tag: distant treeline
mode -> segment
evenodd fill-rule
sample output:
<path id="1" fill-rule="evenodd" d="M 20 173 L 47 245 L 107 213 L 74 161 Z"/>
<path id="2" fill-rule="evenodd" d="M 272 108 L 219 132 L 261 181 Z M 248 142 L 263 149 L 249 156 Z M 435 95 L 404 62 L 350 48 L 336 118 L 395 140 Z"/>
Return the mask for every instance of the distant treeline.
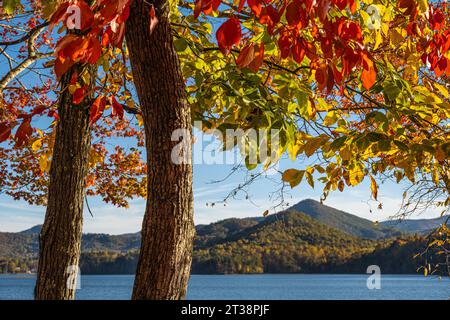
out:
<path id="1" fill-rule="evenodd" d="M 194 246 L 192 273 L 197 274 L 273 273 L 365 273 L 368 265 L 378 265 L 383 273 L 398 274 L 414 274 L 423 266 L 428 266 L 428 270 L 435 270 L 438 265 L 445 262 L 442 255 L 423 254 L 427 246 L 427 241 L 423 236 L 403 234 L 397 238 L 370 239 L 352 235 L 347 227 L 346 232 L 335 227 L 331 227 L 298 211 L 287 211 L 282 214 L 272 215 L 264 219 L 229 219 L 209 225 L 198 226 Z M 137 267 L 139 234 L 129 234 L 120 236 L 96 235 L 85 235 L 80 262 L 80 266 L 82 274 L 134 274 Z M 35 272 L 37 263 L 30 255 L 34 251 L 27 249 L 35 242 L 22 240 L 19 248 L 7 251 L 23 252 L 23 256 L 16 255 L 9 258 L 0 259 L 0 271 L 5 272 Z"/>
<path id="2" fill-rule="evenodd" d="M 328 250 L 311 245 L 305 246 L 300 250 L 294 246 L 289 245 L 263 246 L 247 243 L 221 245 L 213 249 L 201 250 L 195 250 L 193 260 L 192 273 L 197 274 L 267 273 L 365 273 L 368 265 L 379 265 L 383 273 L 394 274 L 413 274 L 426 263 L 436 264 L 444 261 L 427 261 L 424 256 L 414 257 L 427 244 L 423 238 L 412 238 L 410 239 L 398 239 L 388 243 L 379 244 L 374 249 L 368 248 L 362 250 L 349 245 L 346 249 L 332 247 Z M 138 254 L 137 250 L 125 253 L 105 252 L 91 252 L 82 254 L 80 264 L 82 274 L 134 274 L 137 266 Z M 0 263 L 0 271 L 11 273 L 35 272 L 38 261 L 32 259 L 25 259 L 21 261 L 17 259 L 2 259 Z"/>

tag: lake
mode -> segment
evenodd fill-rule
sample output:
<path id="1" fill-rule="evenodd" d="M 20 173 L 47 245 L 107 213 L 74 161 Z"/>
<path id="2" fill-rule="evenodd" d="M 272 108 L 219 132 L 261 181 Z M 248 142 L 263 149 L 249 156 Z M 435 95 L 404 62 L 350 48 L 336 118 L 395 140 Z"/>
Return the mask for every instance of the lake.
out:
<path id="1" fill-rule="evenodd" d="M 418 275 L 381 275 L 381 289 L 368 290 L 367 285 L 368 275 L 329 275 L 325 274 L 317 275 L 293 274 L 265 274 L 263 275 L 192 275 L 189 284 L 187 299 L 235 299 L 276 300 L 274 299 L 296 300 L 308 299 L 315 300 L 336 299 L 340 300 L 355 299 L 406 300 L 410 299 L 441 300 L 446 300 L 450 298 L 450 278 L 425 277 Z M 130 298 L 134 277 L 133 275 L 83 275 L 81 279 L 81 289 L 78 290 L 77 299 L 101 299 L 126 300 Z M 0 299 L 32 299 L 35 277 L 31 275 L 0 275 Z"/>

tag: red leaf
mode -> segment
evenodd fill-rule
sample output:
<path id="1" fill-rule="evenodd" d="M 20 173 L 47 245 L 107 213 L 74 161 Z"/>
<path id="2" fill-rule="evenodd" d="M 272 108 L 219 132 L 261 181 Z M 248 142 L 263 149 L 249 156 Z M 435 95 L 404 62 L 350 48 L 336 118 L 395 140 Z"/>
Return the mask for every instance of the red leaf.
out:
<path id="1" fill-rule="evenodd" d="M 86 96 L 88 87 L 86 85 L 81 88 L 77 88 L 73 94 L 73 104 L 77 105 L 83 102 Z"/>
<path id="2" fill-rule="evenodd" d="M 59 58 L 57 58 L 54 65 L 55 73 L 58 79 L 59 79 L 71 68 L 74 63 L 74 62 L 68 59 L 64 60 L 62 60 Z"/>
<path id="3" fill-rule="evenodd" d="M 106 102 L 106 97 L 104 96 L 99 96 L 94 102 L 91 108 L 90 115 L 90 121 L 91 125 L 97 122 L 103 114 L 105 108 Z"/>
<path id="4" fill-rule="evenodd" d="M 255 52 L 254 43 L 250 43 L 250 44 L 244 47 L 241 51 L 236 61 L 236 63 L 240 68 L 244 68 L 248 66 L 253 60 L 255 57 Z"/>
<path id="5" fill-rule="evenodd" d="M 278 12 L 274 7 L 270 5 L 263 8 L 260 15 L 259 19 L 261 24 L 266 24 L 268 29 L 269 34 L 273 34 L 275 26 L 280 20 L 280 16 Z"/>
<path id="6" fill-rule="evenodd" d="M 122 104 L 119 103 L 113 95 L 111 98 L 110 96 L 110 103 L 112 107 L 112 112 L 111 114 L 113 117 L 116 116 L 121 120 L 123 120 L 124 116 L 124 112 Z"/>
<path id="7" fill-rule="evenodd" d="M 235 18 L 230 18 L 225 22 L 221 25 L 217 31 L 216 36 L 220 50 L 224 55 L 228 54 L 233 46 L 239 44 L 242 36 L 241 26 L 239 20 Z"/>
<path id="8" fill-rule="evenodd" d="M 158 23 L 158 19 L 156 15 L 155 9 L 153 5 L 151 5 L 150 12 L 149 11 L 150 18 L 150 22 L 149 26 L 150 34 L 152 34 Z"/>
<path id="9" fill-rule="evenodd" d="M 259 18 L 262 10 L 263 8 L 263 2 L 259 0 L 248 0 L 247 3 L 251 10 L 257 18 Z"/>
<path id="10" fill-rule="evenodd" d="M 207 15 L 211 13 L 212 12 L 217 10 L 221 3 L 221 0 L 196 0 L 195 2 L 194 13 L 194 17 L 197 18 L 202 12 Z"/>
<path id="11" fill-rule="evenodd" d="M 26 144 L 31 136 L 33 132 L 33 130 L 30 123 L 31 122 L 31 118 L 27 116 L 17 130 L 15 135 L 16 141 L 16 147 L 20 147 Z"/>
<path id="12" fill-rule="evenodd" d="M 433 30 L 439 31 L 445 24 L 445 16 L 442 12 L 441 10 L 437 9 L 435 10 L 430 7 L 430 19 L 429 19 Z"/>
<path id="13" fill-rule="evenodd" d="M 338 35 L 339 35 L 341 39 L 343 39 L 347 41 L 355 40 L 359 42 L 362 42 L 362 34 L 360 26 L 353 22 L 349 21 L 343 19 L 339 24 L 338 29 Z"/>
<path id="14" fill-rule="evenodd" d="M 295 45 L 293 46 L 292 51 L 293 57 L 296 62 L 300 64 L 301 64 L 303 60 L 306 53 L 306 51 L 303 46 L 303 41 L 301 41 L 297 40 Z"/>
<path id="15" fill-rule="evenodd" d="M 59 23 L 67 13 L 67 9 L 69 6 L 70 5 L 69 2 L 63 2 L 59 7 L 52 15 L 49 20 L 50 22 L 49 26 L 50 32 L 50 34 L 55 25 Z"/>
<path id="16" fill-rule="evenodd" d="M 246 0 L 240 0 L 238 8 L 238 12 L 240 12 L 245 4 Z"/>
<path id="17" fill-rule="evenodd" d="M 39 115 L 43 113 L 47 108 L 45 105 L 39 105 L 37 106 L 33 109 L 31 113 L 34 117 L 34 115 Z"/>
<path id="18" fill-rule="evenodd" d="M 6 141 L 9 137 L 11 133 L 11 128 L 5 123 L 0 123 L 0 143 Z"/>
<path id="19" fill-rule="evenodd" d="M 57 120 L 61 119 L 60 118 L 56 110 L 51 110 L 48 112 L 48 116 L 50 117 L 54 117 Z"/>
<path id="20" fill-rule="evenodd" d="M 319 90 L 322 91 L 325 87 L 327 83 L 328 79 L 327 67 L 323 64 L 317 68 L 315 74 L 315 78 L 317 82 Z"/>
<path id="21" fill-rule="evenodd" d="M 94 64 L 98 61 L 101 56 L 102 52 L 102 48 L 100 42 L 97 37 L 94 36 L 89 38 L 89 48 L 86 55 L 82 61 L 86 61 L 90 63 L 90 64 Z"/>
<path id="22" fill-rule="evenodd" d="M 297 26 L 300 28 L 305 25 L 307 24 L 306 17 L 306 13 L 304 9 L 302 7 L 300 3 L 296 2 L 292 2 L 287 6 L 286 11 L 286 19 L 288 23 L 288 25 L 293 26 Z"/>
<path id="23" fill-rule="evenodd" d="M 94 14 L 92 11 L 91 7 L 83 0 L 78 0 L 78 1 L 76 5 L 80 10 L 80 14 L 81 14 L 80 18 L 81 26 L 81 31 L 85 31 L 86 30 L 92 26 L 94 21 Z"/>

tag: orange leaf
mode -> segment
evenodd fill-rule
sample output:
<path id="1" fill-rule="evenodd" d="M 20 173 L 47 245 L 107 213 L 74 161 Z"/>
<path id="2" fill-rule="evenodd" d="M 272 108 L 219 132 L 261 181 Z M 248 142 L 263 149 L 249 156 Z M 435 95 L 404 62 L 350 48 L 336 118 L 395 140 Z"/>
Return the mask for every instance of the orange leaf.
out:
<path id="1" fill-rule="evenodd" d="M 361 75 L 361 78 L 363 86 L 368 90 L 375 84 L 376 80 L 376 75 L 377 75 L 375 67 L 373 61 L 367 56 L 368 55 L 364 53 L 362 54 L 363 62 L 363 71 Z"/>
<path id="2" fill-rule="evenodd" d="M 251 10 L 258 19 L 260 15 L 263 8 L 263 1 L 257 0 L 248 0 L 247 3 Z"/>
<path id="3" fill-rule="evenodd" d="M 242 49 L 236 61 L 237 65 L 241 68 L 248 68 L 256 73 L 262 65 L 264 58 L 264 43 L 258 44 L 251 43 Z"/>
<path id="4" fill-rule="evenodd" d="M 97 122 L 103 114 L 105 108 L 106 102 L 106 97 L 104 96 L 99 96 L 94 102 L 91 108 L 90 115 L 90 121 L 91 125 Z"/>
<path id="5" fill-rule="evenodd" d="M 375 179 L 371 176 L 370 175 L 371 184 L 371 188 L 372 194 L 375 200 L 377 200 L 378 190 L 377 185 Z"/>

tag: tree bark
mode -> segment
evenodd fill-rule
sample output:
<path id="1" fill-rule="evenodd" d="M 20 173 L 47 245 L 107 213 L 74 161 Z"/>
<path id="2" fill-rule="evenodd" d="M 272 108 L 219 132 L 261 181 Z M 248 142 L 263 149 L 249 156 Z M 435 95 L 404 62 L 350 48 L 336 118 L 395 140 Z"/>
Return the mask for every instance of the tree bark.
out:
<path id="1" fill-rule="evenodd" d="M 191 113 L 187 103 L 185 87 L 178 58 L 173 45 L 173 38 L 168 16 L 169 12 L 167 0 L 160 0 L 153 3 L 159 21 L 152 33 L 150 33 L 149 18 L 150 3 L 139 0 L 132 5 L 130 17 L 127 22 L 126 35 L 134 79 L 143 115 L 146 138 L 146 144 L 148 167 L 148 193 L 146 209 L 142 229 L 142 242 L 132 298 L 137 299 L 181 299 L 185 297 L 190 273 L 194 232 L 191 151 Z M 177 164 L 171 160 L 172 149 L 179 143 L 171 140 L 172 132 L 177 129 L 184 129 L 189 133 L 183 154 L 189 159 L 189 163 Z"/>
<path id="2" fill-rule="evenodd" d="M 72 96 L 67 88 L 73 72 L 80 67 L 76 66 L 61 79 L 62 90 L 59 103 L 58 111 L 60 119 L 57 124 L 56 135 L 50 172 L 50 179 L 48 193 L 48 201 L 44 224 L 40 234 L 40 247 L 37 280 L 35 291 L 35 298 L 47 300 L 75 299 L 75 288 L 67 284 L 77 273 L 80 254 L 83 219 L 83 203 L 85 195 L 85 180 L 88 170 L 88 161 L 91 141 L 89 117 L 90 96 L 81 105 L 73 105 Z M 80 75 L 82 70 L 77 70 Z"/>

